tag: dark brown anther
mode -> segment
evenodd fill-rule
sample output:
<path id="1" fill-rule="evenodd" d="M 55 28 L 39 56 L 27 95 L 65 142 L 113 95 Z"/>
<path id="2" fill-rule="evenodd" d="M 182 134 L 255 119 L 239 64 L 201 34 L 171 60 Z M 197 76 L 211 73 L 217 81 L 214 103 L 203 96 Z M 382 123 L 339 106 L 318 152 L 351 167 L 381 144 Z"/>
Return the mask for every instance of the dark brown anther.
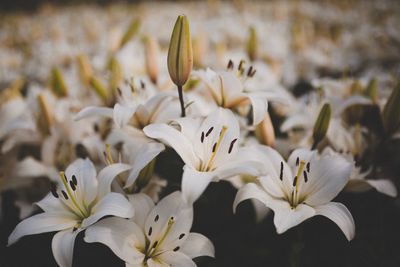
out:
<path id="1" fill-rule="evenodd" d="M 201 143 L 205 142 L 204 141 L 204 132 L 202 132 L 201 135 Z"/>
<path id="2" fill-rule="evenodd" d="M 175 252 L 179 250 L 181 248 L 178 246 L 174 248 L 173 251 Z"/>
<path id="3" fill-rule="evenodd" d="M 154 220 L 156 223 L 159 219 L 159 215 L 156 215 L 155 219 Z"/>
<path id="4" fill-rule="evenodd" d="M 300 165 L 299 164 L 299 157 L 297 157 L 296 160 L 296 166 Z"/>
<path id="5" fill-rule="evenodd" d="M 179 240 L 181 240 L 185 235 L 183 232 L 181 235 L 180 233 Z"/>
<path id="6" fill-rule="evenodd" d="M 247 72 L 247 76 L 250 77 L 250 76 L 253 71 L 253 66 L 250 66 Z"/>
<path id="7" fill-rule="evenodd" d="M 234 64 L 232 60 L 229 60 L 227 67 L 228 70 L 230 70 L 234 68 Z"/>
<path id="8" fill-rule="evenodd" d="M 209 128 L 209 129 L 206 134 L 205 136 L 208 137 L 211 133 L 213 131 L 214 127 L 213 127 Z"/>
<path id="9" fill-rule="evenodd" d="M 296 176 L 295 175 L 293 182 L 293 186 L 296 186 L 298 177 Z"/>
<path id="10" fill-rule="evenodd" d="M 284 168 L 283 162 L 281 162 L 280 169 L 280 178 L 281 182 L 283 179 L 283 166 Z"/>
<path id="11" fill-rule="evenodd" d="M 65 200 L 68 200 L 69 198 L 66 192 L 62 190 L 61 191 L 61 192 Z"/>
<path id="12" fill-rule="evenodd" d="M 213 154 L 216 150 L 217 143 L 214 143 L 213 147 L 212 148 L 212 152 Z"/>
<path id="13" fill-rule="evenodd" d="M 72 175 L 72 181 L 76 187 L 77 184 L 77 179 L 75 175 Z"/>
<path id="14" fill-rule="evenodd" d="M 244 70 L 243 69 L 244 60 L 241 60 L 238 66 L 238 70 L 240 71 Z"/>
<path id="15" fill-rule="evenodd" d="M 237 138 L 233 140 L 232 140 L 229 147 L 228 153 L 229 155 L 232 151 L 234 145 L 237 140 Z"/>
<path id="16" fill-rule="evenodd" d="M 51 191 L 52 195 L 56 198 L 59 198 L 59 196 L 57 192 L 55 187 L 53 186 L 51 187 Z"/>
<path id="17" fill-rule="evenodd" d="M 74 181 L 70 181 L 69 183 L 72 190 L 75 191 L 76 189 L 76 187 L 74 183 L 72 182 Z"/>
<path id="18" fill-rule="evenodd" d="M 148 232 L 148 236 L 151 236 L 152 232 L 152 227 L 150 227 Z"/>
<path id="19" fill-rule="evenodd" d="M 307 172 L 310 172 L 310 163 L 309 161 L 306 165 Z"/>
<path id="20" fill-rule="evenodd" d="M 308 172 L 304 171 L 303 172 L 305 183 L 307 183 L 308 179 L 307 173 Z"/>
<path id="21" fill-rule="evenodd" d="M 256 69 L 252 69 L 254 70 L 249 74 L 251 75 L 247 75 L 251 78 L 254 77 L 255 73 L 256 73 Z"/>
<path id="22" fill-rule="evenodd" d="M 145 84 L 141 79 L 140 84 L 142 89 L 144 90 L 146 86 L 145 85 Z"/>

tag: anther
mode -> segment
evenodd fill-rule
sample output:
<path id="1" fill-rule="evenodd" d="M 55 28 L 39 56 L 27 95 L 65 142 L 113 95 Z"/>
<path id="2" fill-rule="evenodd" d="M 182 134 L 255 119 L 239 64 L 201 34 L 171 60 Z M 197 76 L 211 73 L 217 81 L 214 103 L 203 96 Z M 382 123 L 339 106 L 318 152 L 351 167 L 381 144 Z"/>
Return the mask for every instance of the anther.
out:
<path id="1" fill-rule="evenodd" d="M 77 183 L 77 179 L 75 175 L 72 175 L 72 181 L 75 185 L 76 187 Z"/>
<path id="2" fill-rule="evenodd" d="M 204 132 L 202 132 L 201 135 L 201 143 L 205 142 L 204 141 Z"/>
<path id="3" fill-rule="evenodd" d="M 228 152 L 229 155 L 231 153 L 234 145 L 237 140 L 237 138 L 235 138 L 235 139 L 231 141 Z"/>
<path id="4" fill-rule="evenodd" d="M 74 183 L 72 182 L 74 181 L 70 181 L 69 183 L 72 190 L 75 191 L 76 189 L 76 187 Z"/>
<path id="5" fill-rule="evenodd" d="M 305 171 L 303 171 L 304 179 L 305 179 L 305 183 L 307 183 L 308 179 L 307 172 Z"/>
<path id="6" fill-rule="evenodd" d="M 245 60 L 241 60 L 238 66 L 238 70 L 241 71 L 243 67 L 244 61 Z"/>
<path id="7" fill-rule="evenodd" d="M 159 215 L 156 215 L 155 219 L 154 220 L 156 223 L 159 219 Z"/>
<path id="8" fill-rule="evenodd" d="M 307 172 L 310 172 L 310 162 L 308 162 L 306 166 Z"/>
<path id="9" fill-rule="evenodd" d="M 144 88 L 146 87 L 144 82 L 141 80 L 140 79 L 140 84 L 142 89 L 146 89 Z"/>
<path id="10" fill-rule="evenodd" d="M 281 182 L 283 179 L 283 166 L 284 168 L 283 162 L 281 162 L 280 169 L 280 178 Z"/>
<path id="11" fill-rule="evenodd" d="M 52 187 L 51 190 L 52 195 L 56 198 L 59 198 L 59 196 L 57 192 L 56 193 L 56 188 L 54 187 Z"/>
<path id="12" fill-rule="evenodd" d="M 227 67 L 228 71 L 229 70 L 234 68 L 234 64 L 232 60 L 229 60 Z"/>
<path id="13" fill-rule="evenodd" d="M 296 166 L 300 165 L 299 164 L 299 157 L 297 157 L 296 160 Z"/>
<path id="14" fill-rule="evenodd" d="M 183 232 L 181 235 L 180 233 L 179 240 L 181 240 L 185 235 Z"/>
<path id="15" fill-rule="evenodd" d="M 213 154 L 216 150 L 217 143 L 214 143 L 213 147 L 212 148 L 212 152 Z"/>
<path id="16" fill-rule="evenodd" d="M 178 246 L 174 248 L 173 251 L 175 252 L 179 250 L 181 248 Z"/>
<path id="17" fill-rule="evenodd" d="M 296 186 L 297 185 L 297 181 L 298 177 L 296 176 L 295 175 L 293 182 L 293 186 Z"/>
<path id="18" fill-rule="evenodd" d="M 211 133 L 213 131 L 214 127 L 211 127 L 207 132 L 205 136 L 208 137 Z"/>
<path id="19" fill-rule="evenodd" d="M 154 248 L 158 245 L 158 241 L 155 241 L 152 247 L 153 248 Z"/>
<path id="20" fill-rule="evenodd" d="M 250 76 L 253 71 L 253 66 L 250 66 L 247 73 L 247 76 L 250 77 Z"/>
<path id="21" fill-rule="evenodd" d="M 256 69 L 253 69 L 252 73 L 250 73 L 249 77 L 251 78 L 255 75 L 256 71 Z"/>
<path id="22" fill-rule="evenodd" d="M 151 236 L 152 232 L 152 227 L 150 227 L 148 232 L 148 236 Z"/>
<path id="23" fill-rule="evenodd" d="M 61 191 L 61 192 L 63 196 L 65 199 L 66 200 L 70 199 L 69 198 L 66 192 L 62 190 Z"/>

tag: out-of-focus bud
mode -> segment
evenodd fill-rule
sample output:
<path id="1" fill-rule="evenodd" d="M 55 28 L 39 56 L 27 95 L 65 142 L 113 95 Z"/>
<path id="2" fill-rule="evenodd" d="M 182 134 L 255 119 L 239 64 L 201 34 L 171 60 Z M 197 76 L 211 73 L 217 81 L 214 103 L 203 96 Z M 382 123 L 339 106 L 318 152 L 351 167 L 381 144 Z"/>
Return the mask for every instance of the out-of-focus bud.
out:
<path id="1" fill-rule="evenodd" d="M 255 134 L 260 143 L 269 146 L 274 147 L 275 143 L 275 134 L 274 129 L 269 113 L 266 113 L 264 120 L 259 123 L 256 127 Z"/>
<path id="2" fill-rule="evenodd" d="M 394 88 L 385 106 L 384 107 L 382 116 L 385 129 L 387 134 L 391 135 L 392 134 L 399 128 L 400 124 L 400 82 L 398 82 L 397 86 Z"/>
<path id="3" fill-rule="evenodd" d="M 364 95 L 371 99 L 374 104 L 376 104 L 378 99 L 378 85 L 376 79 L 371 79 L 368 84 L 366 88 L 365 87 Z"/>
<path id="4" fill-rule="evenodd" d="M 50 74 L 50 87 L 54 94 L 58 96 L 58 97 L 62 97 L 67 96 L 67 92 L 68 92 L 67 88 L 65 84 L 63 76 L 61 72 L 57 67 L 53 67 Z"/>
<path id="5" fill-rule="evenodd" d="M 139 19 L 133 19 L 126 31 L 121 39 L 119 46 L 119 49 L 121 49 L 137 34 L 139 30 L 141 23 Z"/>
<path id="6" fill-rule="evenodd" d="M 193 40 L 193 61 L 194 66 L 200 68 L 204 66 L 204 64 L 203 60 L 206 56 L 208 48 L 208 40 L 205 34 L 203 33 L 199 33 Z"/>
<path id="7" fill-rule="evenodd" d="M 77 57 L 78 68 L 79 70 L 79 75 L 82 82 L 85 86 L 89 86 L 91 77 L 93 76 L 93 71 L 90 63 L 87 57 L 87 56 L 82 54 Z"/>
<path id="8" fill-rule="evenodd" d="M 168 68 L 170 76 L 173 82 L 178 86 L 183 86 L 188 79 L 192 69 L 193 63 L 192 44 L 191 40 L 190 33 L 189 23 L 186 16 L 180 15 L 177 19 L 171 37 L 168 54 Z"/>
<path id="9" fill-rule="evenodd" d="M 99 97 L 106 103 L 108 98 L 108 91 L 107 89 L 100 80 L 99 81 L 96 77 L 92 76 L 92 77 L 90 80 L 90 84 L 91 86 Z"/>
<path id="10" fill-rule="evenodd" d="M 8 101 L 18 97 L 22 97 L 21 93 L 21 89 L 23 88 L 25 84 L 25 80 L 21 78 L 17 78 L 19 79 L 14 80 L 9 86 L 4 89 L 0 91 L 0 105 L 7 102 Z"/>
<path id="11" fill-rule="evenodd" d="M 324 138 L 327 132 L 329 126 L 331 115 L 331 107 L 329 103 L 325 103 L 322 108 L 314 125 L 313 134 L 313 145 L 312 149 L 315 149 L 320 141 Z"/>
<path id="12" fill-rule="evenodd" d="M 363 90 L 363 87 L 359 80 L 357 80 L 353 82 L 350 87 L 350 95 L 361 94 L 362 94 Z"/>
<path id="13" fill-rule="evenodd" d="M 115 59 L 117 58 L 112 57 L 109 62 L 108 66 L 110 73 L 109 87 L 111 88 L 112 92 L 115 92 L 121 83 L 123 79 L 123 71 L 121 66 L 117 60 Z"/>
<path id="14" fill-rule="evenodd" d="M 52 111 L 44 94 L 40 93 L 37 97 L 38 104 L 41 116 L 39 116 L 38 123 L 40 131 L 45 135 L 49 135 L 50 133 L 51 127 L 53 124 L 53 120 L 54 120 Z"/>
<path id="15" fill-rule="evenodd" d="M 151 81 L 155 84 L 157 84 L 157 81 L 159 73 L 159 45 L 156 39 L 152 37 L 149 36 L 144 38 L 145 50 L 145 58 L 146 70 L 149 77 Z"/>
<path id="16" fill-rule="evenodd" d="M 247 54 L 250 60 L 253 61 L 257 59 L 258 53 L 258 44 L 257 35 L 256 31 L 254 27 L 250 27 L 249 30 L 249 39 L 248 37 L 246 48 Z"/>

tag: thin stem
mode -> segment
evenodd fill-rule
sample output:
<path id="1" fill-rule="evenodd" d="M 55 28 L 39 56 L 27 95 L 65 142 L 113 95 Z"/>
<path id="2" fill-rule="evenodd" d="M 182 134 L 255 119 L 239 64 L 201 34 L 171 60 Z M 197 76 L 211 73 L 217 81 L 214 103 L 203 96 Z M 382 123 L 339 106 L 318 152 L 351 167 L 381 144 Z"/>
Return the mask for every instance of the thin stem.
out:
<path id="1" fill-rule="evenodd" d="M 181 117 L 185 117 L 186 116 L 184 103 L 183 94 L 183 90 L 182 86 L 178 85 L 178 89 L 179 97 L 181 108 Z"/>

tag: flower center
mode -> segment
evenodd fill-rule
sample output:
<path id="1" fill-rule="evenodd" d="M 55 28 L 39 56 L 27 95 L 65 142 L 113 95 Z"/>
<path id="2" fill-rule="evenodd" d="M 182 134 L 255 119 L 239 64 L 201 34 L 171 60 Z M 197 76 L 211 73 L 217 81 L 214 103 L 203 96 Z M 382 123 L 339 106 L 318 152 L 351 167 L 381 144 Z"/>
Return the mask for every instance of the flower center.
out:
<path id="1" fill-rule="evenodd" d="M 65 188 L 57 191 L 54 187 L 51 191 L 54 197 L 58 199 L 72 212 L 82 219 L 86 218 L 90 216 L 90 211 L 88 207 L 82 201 L 78 201 L 79 198 L 77 192 L 78 182 L 76 176 L 72 174 L 71 180 L 68 179 L 63 171 L 58 174 Z"/>

